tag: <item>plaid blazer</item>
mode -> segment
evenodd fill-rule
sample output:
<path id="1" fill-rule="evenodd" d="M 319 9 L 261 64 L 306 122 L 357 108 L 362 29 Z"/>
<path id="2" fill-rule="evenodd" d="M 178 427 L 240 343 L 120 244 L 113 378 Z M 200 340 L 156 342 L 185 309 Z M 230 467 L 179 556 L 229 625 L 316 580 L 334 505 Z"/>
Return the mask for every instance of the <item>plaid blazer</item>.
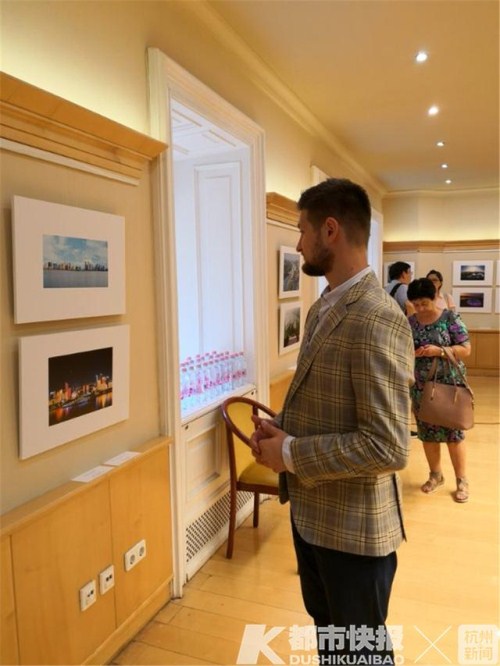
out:
<path id="1" fill-rule="evenodd" d="M 301 536 L 309 543 L 346 552 L 370 556 L 382 556 L 394 551 L 405 537 L 402 519 L 400 484 L 396 471 L 406 465 L 409 452 L 409 386 L 413 376 L 413 340 L 408 322 L 398 305 L 380 286 L 374 274 L 370 273 L 348 290 L 323 318 L 309 343 L 317 321 L 321 298 L 312 306 L 308 314 L 296 371 L 277 421 L 283 430 L 294 437 L 289 448 L 295 472 L 280 474 L 280 498 L 282 502 L 290 500 L 293 520 Z"/>

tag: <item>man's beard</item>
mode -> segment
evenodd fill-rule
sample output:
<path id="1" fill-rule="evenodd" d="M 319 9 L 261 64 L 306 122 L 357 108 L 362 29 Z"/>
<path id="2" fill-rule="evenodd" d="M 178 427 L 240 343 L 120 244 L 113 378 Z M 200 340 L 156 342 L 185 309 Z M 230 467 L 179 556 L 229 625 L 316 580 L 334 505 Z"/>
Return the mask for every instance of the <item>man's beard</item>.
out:
<path id="1" fill-rule="evenodd" d="M 305 261 L 302 265 L 302 271 L 307 275 L 315 277 L 324 276 L 331 268 L 333 264 L 333 258 L 326 248 L 317 246 L 314 257 L 309 261 Z"/>

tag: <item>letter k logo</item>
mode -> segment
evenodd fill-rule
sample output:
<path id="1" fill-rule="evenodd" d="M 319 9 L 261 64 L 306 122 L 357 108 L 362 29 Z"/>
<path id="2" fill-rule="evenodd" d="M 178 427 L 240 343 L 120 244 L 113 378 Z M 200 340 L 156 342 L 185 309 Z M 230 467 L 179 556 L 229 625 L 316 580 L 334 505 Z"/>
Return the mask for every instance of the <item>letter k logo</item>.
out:
<path id="1" fill-rule="evenodd" d="M 272 664 L 282 664 L 286 663 L 269 647 L 268 643 L 276 637 L 286 627 L 276 627 L 272 628 L 265 634 L 266 625 L 246 625 L 236 663 L 239 664 L 257 664 L 260 651 L 267 657 Z"/>

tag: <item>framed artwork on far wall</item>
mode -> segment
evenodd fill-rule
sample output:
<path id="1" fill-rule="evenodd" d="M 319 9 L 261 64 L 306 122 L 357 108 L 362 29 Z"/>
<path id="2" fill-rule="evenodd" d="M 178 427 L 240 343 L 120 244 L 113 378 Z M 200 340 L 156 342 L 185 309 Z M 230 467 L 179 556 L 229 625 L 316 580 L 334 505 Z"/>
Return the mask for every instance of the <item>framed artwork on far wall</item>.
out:
<path id="1" fill-rule="evenodd" d="M 496 260 L 496 283 L 495 281 L 496 286 L 500 286 L 500 260 Z"/>
<path id="2" fill-rule="evenodd" d="M 125 313 L 125 222 L 122 216 L 17 196 L 13 196 L 13 208 L 14 323 L 21 323 L 120 314 Z"/>
<path id="3" fill-rule="evenodd" d="M 477 313 L 492 313 L 492 288 L 470 287 L 463 287 L 459 288 L 455 287 L 451 293 L 456 304 L 456 308 L 457 312 Z"/>
<path id="4" fill-rule="evenodd" d="M 476 287 L 491 286 L 493 283 L 493 260 L 462 260 L 458 261 L 453 261 L 453 286 L 471 286 Z"/>
<path id="5" fill-rule="evenodd" d="M 301 264 L 301 255 L 293 247 L 281 246 L 279 252 L 279 282 L 278 297 L 281 299 L 300 296 Z"/>
<path id="6" fill-rule="evenodd" d="M 129 414 L 129 325 L 119 325 L 99 328 L 24 337 L 19 338 L 20 441 L 19 454 L 21 459 L 28 458 L 98 430 L 127 419 Z"/>
<path id="7" fill-rule="evenodd" d="M 498 287 L 495 291 L 495 313 L 500 313 L 500 290 Z"/>
<path id="8" fill-rule="evenodd" d="M 280 304 L 279 319 L 279 354 L 281 355 L 299 348 L 301 340 L 302 330 L 301 312 L 302 310 L 300 302 L 296 301 L 297 302 L 285 303 Z"/>
<path id="9" fill-rule="evenodd" d="M 384 269 L 383 280 L 384 278 L 383 286 L 387 285 L 390 281 L 389 276 L 389 270 L 390 266 L 398 261 L 402 261 L 410 265 L 412 273 L 412 279 L 414 279 L 418 276 L 415 275 L 415 261 L 409 261 L 403 258 L 404 259 L 400 259 L 384 263 Z"/>

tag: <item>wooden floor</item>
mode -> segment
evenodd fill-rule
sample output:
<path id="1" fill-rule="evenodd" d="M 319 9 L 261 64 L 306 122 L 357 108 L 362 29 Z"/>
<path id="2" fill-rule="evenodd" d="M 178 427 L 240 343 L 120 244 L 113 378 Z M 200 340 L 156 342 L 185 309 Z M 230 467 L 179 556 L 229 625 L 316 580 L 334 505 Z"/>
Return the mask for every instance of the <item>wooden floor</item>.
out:
<path id="1" fill-rule="evenodd" d="M 425 496 L 418 488 L 428 475 L 420 441 L 413 439 L 409 466 L 401 473 L 404 485 L 404 510 L 408 541 L 398 550 L 399 564 L 392 596 L 388 623 L 402 636 L 402 650 L 397 651 L 399 663 L 412 664 L 459 664 L 459 625 L 499 625 L 499 378 L 471 377 L 471 384 L 476 393 L 476 427 L 467 433 L 468 465 L 471 493 L 470 502 L 462 505 L 453 502 L 454 478 L 447 450 L 443 450 L 445 486 L 433 495 Z M 287 663 L 303 653 L 290 650 L 287 629 L 295 624 L 301 627 L 311 624 L 302 603 L 289 527 L 288 508 L 271 499 L 262 505 L 260 527 L 253 530 L 249 519 L 237 532 L 233 560 L 226 560 L 223 547 L 212 557 L 186 586 L 184 597 L 169 603 L 156 616 L 114 660 L 114 664 L 235 664 L 246 624 L 266 624 L 266 631 L 273 627 L 287 627 L 268 644 Z M 468 631 L 462 644 L 468 663 L 493 664 L 488 649 L 493 633 Z M 269 664 L 269 659 L 261 653 L 258 663 Z M 478 655 L 477 660 L 470 661 L 472 653 Z"/>

